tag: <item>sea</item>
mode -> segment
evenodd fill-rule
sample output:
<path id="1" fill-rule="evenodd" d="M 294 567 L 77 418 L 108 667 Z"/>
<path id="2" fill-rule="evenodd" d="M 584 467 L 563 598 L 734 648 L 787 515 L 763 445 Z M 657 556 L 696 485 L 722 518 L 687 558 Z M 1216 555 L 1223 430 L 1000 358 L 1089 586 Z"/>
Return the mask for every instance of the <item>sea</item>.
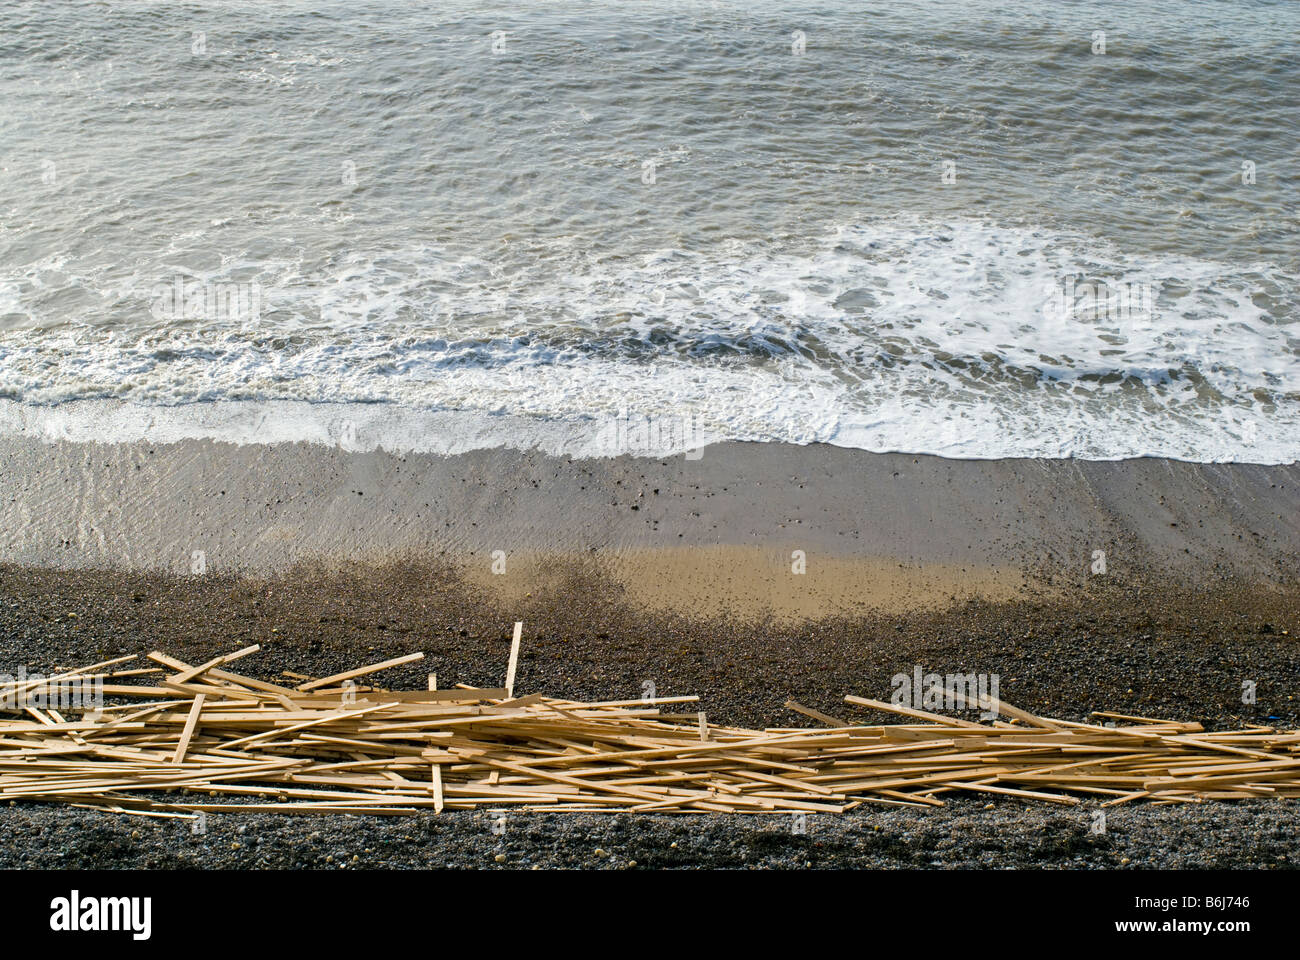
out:
<path id="1" fill-rule="evenodd" d="M 450 453 L 497 445 L 577 456 L 672 455 L 718 440 L 814 444 L 969 458 L 1169 458 L 1205 462 L 1293 463 L 1300 454 L 1300 5 L 1292 0 L 1117 0 L 1046 2 L 620 0 L 173 2 L 6 2 L 0 5 L 0 431 L 57 441 L 168 442 L 184 438 Z"/>

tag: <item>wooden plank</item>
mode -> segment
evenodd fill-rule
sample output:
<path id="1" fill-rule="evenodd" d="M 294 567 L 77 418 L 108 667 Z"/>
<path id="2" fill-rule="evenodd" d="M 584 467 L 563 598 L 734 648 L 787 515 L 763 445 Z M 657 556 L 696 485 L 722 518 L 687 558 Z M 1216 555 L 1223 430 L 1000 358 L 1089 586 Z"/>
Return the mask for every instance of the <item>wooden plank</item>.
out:
<path id="1" fill-rule="evenodd" d="M 508 697 L 513 698 L 522 630 L 522 622 L 515 622 L 507 669 L 505 686 Z"/>
<path id="2" fill-rule="evenodd" d="M 435 813 L 440 814 L 444 808 L 444 789 L 440 764 L 434 763 L 432 766 L 432 788 L 435 801 Z"/>
<path id="3" fill-rule="evenodd" d="M 200 676 L 211 669 L 255 653 L 261 649 L 259 645 L 255 644 L 229 654 L 219 656 L 200 666 L 186 669 L 169 679 L 174 683 L 186 683 Z"/>
<path id="4" fill-rule="evenodd" d="M 297 687 L 298 691 L 305 692 L 376 672 L 396 666 L 417 661 L 424 658 L 424 652 L 417 652 L 408 655 L 391 659 L 365 667 L 358 668 L 302 684 Z"/>
<path id="5" fill-rule="evenodd" d="M 195 696 L 172 761 L 175 764 L 180 764 L 183 760 L 202 712 L 206 697 L 205 693 L 200 693 Z"/>
<path id="6" fill-rule="evenodd" d="M 793 700 L 787 700 L 784 704 L 786 708 L 816 719 L 832 728 L 847 728 L 853 725 L 838 718 L 805 706 Z"/>
<path id="7" fill-rule="evenodd" d="M 952 717 L 947 717 L 912 708 L 850 695 L 845 697 L 845 701 L 852 704 L 884 712 L 893 713 L 925 720 L 942 725 L 984 730 L 980 725 Z"/>

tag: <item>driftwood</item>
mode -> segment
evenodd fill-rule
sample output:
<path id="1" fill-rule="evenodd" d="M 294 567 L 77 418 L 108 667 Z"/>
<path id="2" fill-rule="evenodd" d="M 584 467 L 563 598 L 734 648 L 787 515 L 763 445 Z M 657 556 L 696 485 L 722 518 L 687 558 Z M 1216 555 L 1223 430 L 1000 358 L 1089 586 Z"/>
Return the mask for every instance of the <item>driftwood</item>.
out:
<path id="1" fill-rule="evenodd" d="M 129 656 L 47 678 L 0 685 L 0 800 L 52 802 L 151 816 L 193 816 L 202 811 L 398 814 L 497 807 L 542 811 L 638 812 L 839 813 L 867 803 L 937 806 L 953 793 L 991 794 L 1064 805 L 1090 798 L 1112 805 L 1141 800 L 1163 803 L 1300 795 L 1300 733 L 1261 726 L 1207 733 L 1199 724 L 1111 714 L 1097 714 L 1111 726 L 1038 717 L 993 700 L 972 704 L 1011 719 L 980 723 L 849 696 L 850 707 L 901 714 L 909 723 L 861 726 L 790 701 L 786 707 L 822 722 L 821 728 L 742 729 L 708 722 L 700 712 L 670 712 L 698 699 L 692 695 L 588 703 L 514 692 L 520 632 L 516 626 L 505 687 L 439 689 L 431 673 L 427 690 L 393 691 L 355 684 L 354 679 L 422 658 L 414 654 L 318 679 L 292 673 L 292 687 L 247 677 L 225 669 L 255 646 L 194 666 L 156 651 L 148 657 L 161 668 L 111 671 Z M 92 709 L 71 720 L 50 706 L 74 683 L 99 683 L 106 698 L 126 702 Z"/>

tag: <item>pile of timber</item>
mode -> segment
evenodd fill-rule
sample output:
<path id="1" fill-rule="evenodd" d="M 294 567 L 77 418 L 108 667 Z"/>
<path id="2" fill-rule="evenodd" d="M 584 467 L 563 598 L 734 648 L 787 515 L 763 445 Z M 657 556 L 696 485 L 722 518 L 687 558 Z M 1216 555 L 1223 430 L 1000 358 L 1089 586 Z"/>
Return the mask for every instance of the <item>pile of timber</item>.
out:
<path id="1" fill-rule="evenodd" d="M 792 702 L 786 705 L 825 724 L 822 728 L 745 729 L 709 724 L 704 714 L 672 712 L 699 698 L 684 696 L 591 703 L 512 693 L 519 626 L 506 688 L 465 687 L 404 691 L 357 685 L 356 679 L 422 658 L 418 653 L 320 679 L 289 673 L 286 683 L 269 683 L 227 669 L 255 646 L 193 666 L 158 652 L 149 655 L 155 667 L 116 670 L 129 656 L 49 677 L 0 684 L 0 800 L 55 802 L 124 813 L 190 818 L 205 811 L 385 814 L 506 807 L 531 811 L 784 813 L 839 813 L 867 803 L 942 806 L 944 794 L 993 794 L 1072 805 L 1086 797 L 1113 805 L 1141 799 L 1162 803 L 1300 795 L 1300 733 L 1259 726 L 1208 733 L 1198 724 L 1102 713 L 1099 725 L 1038 717 L 995 700 L 973 704 L 1007 719 L 980 723 L 851 696 L 845 699 L 853 708 L 901 714 L 907 723 L 859 726 Z M 73 719 L 51 706 L 71 685 L 101 683 L 104 702 Z"/>

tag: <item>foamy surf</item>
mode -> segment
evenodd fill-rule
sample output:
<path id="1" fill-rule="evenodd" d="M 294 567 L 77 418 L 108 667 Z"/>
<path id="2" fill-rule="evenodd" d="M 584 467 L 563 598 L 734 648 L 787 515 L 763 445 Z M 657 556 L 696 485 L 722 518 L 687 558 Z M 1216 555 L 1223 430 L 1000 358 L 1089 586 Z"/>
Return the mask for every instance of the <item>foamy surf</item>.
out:
<path id="1" fill-rule="evenodd" d="M 563 242 L 534 250 L 537 269 L 522 272 L 432 247 L 359 254 L 313 268 L 297 263 L 173 275 L 151 287 L 120 290 L 114 310 L 132 320 L 111 325 L 57 323 L 35 314 L 0 335 L 0 372 L 8 398 L 0 429 L 31 434 L 127 441 L 205 436 L 235 442 L 339 442 L 346 424 L 354 443 L 392 450 L 455 452 L 493 445 L 578 455 L 679 453 L 714 440 L 786 441 L 971 458 L 1160 456 L 1197 461 L 1291 462 L 1300 454 L 1300 397 L 1285 388 L 1300 375 L 1295 276 L 1267 263 L 1238 268 L 1185 256 L 1127 253 L 1098 238 L 976 220 L 897 218 L 829 229 L 820 236 L 655 251 L 638 257 L 585 257 Z"/>

